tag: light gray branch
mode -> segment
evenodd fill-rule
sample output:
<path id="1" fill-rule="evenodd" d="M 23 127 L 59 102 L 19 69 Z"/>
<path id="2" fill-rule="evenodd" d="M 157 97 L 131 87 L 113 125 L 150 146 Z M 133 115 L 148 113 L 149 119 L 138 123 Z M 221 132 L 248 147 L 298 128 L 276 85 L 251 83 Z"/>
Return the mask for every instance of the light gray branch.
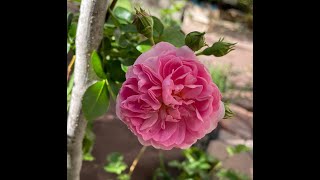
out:
<path id="1" fill-rule="evenodd" d="M 80 13 L 76 37 L 76 58 L 74 70 L 74 85 L 73 87 L 70 105 L 67 123 L 67 136 L 68 140 L 67 161 L 67 172 L 68 180 L 80 180 L 80 172 L 82 164 L 82 143 L 86 126 L 86 121 L 81 113 L 82 105 L 82 98 L 86 89 L 98 79 L 90 66 L 90 57 L 93 50 L 98 49 L 99 46 L 103 37 L 103 27 L 108 4 L 109 0 L 82 0 L 81 4 Z"/>

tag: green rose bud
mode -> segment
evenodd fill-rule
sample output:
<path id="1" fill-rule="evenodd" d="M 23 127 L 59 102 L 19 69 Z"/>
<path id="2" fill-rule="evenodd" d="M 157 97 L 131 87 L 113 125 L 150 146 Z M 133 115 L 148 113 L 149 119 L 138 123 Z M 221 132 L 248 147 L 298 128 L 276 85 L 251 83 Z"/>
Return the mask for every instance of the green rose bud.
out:
<path id="1" fill-rule="evenodd" d="M 204 46 L 206 45 L 204 36 L 205 32 L 201 33 L 196 31 L 192 32 L 191 32 L 186 36 L 185 41 L 185 43 L 188 47 L 194 51 L 196 51 L 200 49 Z"/>
<path id="2" fill-rule="evenodd" d="M 154 45 L 153 36 L 153 24 L 154 24 L 152 16 L 148 14 L 141 8 L 140 7 L 140 11 L 136 9 L 136 14 L 133 23 L 136 27 L 138 32 L 148 38 Z"/>
<path id="3" fill-rule="evenodd" d="M 231 43 L 223 42 L 224 38 L 220 38 L 218 42 L 214 43 L 211 47 L 207 48 L 202 52 L 198 55 L 213 55 L 217 57 L 219 57 L 223 56 L 227 54 L 233 50 L 234 50 L 235 44 L 237 43 Z"/>

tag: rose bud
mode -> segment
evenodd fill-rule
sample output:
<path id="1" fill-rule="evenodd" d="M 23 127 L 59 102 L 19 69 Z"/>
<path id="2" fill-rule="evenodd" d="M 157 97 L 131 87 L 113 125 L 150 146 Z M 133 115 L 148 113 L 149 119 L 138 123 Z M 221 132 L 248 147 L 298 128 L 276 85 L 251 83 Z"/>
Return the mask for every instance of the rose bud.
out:
<path id="1" fill-rule="evenodd" d="M 140 12 L 138 9 L 134 9 L 136 10 L 136 14 L 134 19 L 133 22 L 133 23 L 136 27 L 138 32 L 146 37 L 152 41 L 150 42 L 154 42 L 153 39 L 153 20 L 152 16 L 148 14 L 141 8 L 140 7 Z"/>
<path id="2" fill-rule="evenodd" d="M 234 50 L 235 44 L 237 43 L 233 43 L 223 42 L 224 38 L 220 38 L 218 42 L 215 42 L 212 46 L 207 48 L 202 52 L 199 54 L 197 55 L 213 55 L 217 57 L 219 57 L 223 56 L 227 54 L 233 50 Z"/>
<path id="3" fill-rule="evenodd" d="M 204 36 L 205 32 L 201 33 L 196 31 L 188 33 L 185 39 L 185 43 L 188 47 L 194 51 L 196 51 L 200 49 L 207 44 L 205 44 L 205 40 Z"/>

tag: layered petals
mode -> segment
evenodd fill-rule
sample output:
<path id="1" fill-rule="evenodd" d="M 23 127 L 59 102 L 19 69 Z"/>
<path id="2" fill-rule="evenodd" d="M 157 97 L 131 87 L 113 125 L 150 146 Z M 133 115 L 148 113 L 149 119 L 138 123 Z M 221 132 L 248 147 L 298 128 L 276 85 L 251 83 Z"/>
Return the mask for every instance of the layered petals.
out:
<path id="1" fill-rule="evenodd" d="M 167 150 L 174 148 L 188 148 L 198 140 L 216 128 L 218 123 L 224 117 L 224 106 L 221 100 L 221 94 L 219 90 L 212 80 L 210 75 L 203 64 L 198 61 L 193 51 L 186 46 L 177 48 L 170 44 L 165 42 L 160 42 L 147 52 L 143 53 L 129 69 L 126 75 L 126 80 L 120 90 L 117 98 L 116 111 L 117 115 L 138 138 L 139 142 L 144 145 L 150 145 L 156 148 Z"/>

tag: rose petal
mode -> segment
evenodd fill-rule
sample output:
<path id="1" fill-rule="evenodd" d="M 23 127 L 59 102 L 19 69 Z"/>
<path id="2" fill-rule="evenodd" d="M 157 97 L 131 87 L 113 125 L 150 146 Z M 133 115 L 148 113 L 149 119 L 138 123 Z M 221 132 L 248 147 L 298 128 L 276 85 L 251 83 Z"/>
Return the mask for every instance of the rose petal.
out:
<path id="1" fill-rule="evenodd" d="M 149 118 L 144 121 L 140 128 L 141 131 L 151 127 L 155 124 L 158 119 L 158 115 L 157 113 L 153 113 L 153 115 Z"/>

